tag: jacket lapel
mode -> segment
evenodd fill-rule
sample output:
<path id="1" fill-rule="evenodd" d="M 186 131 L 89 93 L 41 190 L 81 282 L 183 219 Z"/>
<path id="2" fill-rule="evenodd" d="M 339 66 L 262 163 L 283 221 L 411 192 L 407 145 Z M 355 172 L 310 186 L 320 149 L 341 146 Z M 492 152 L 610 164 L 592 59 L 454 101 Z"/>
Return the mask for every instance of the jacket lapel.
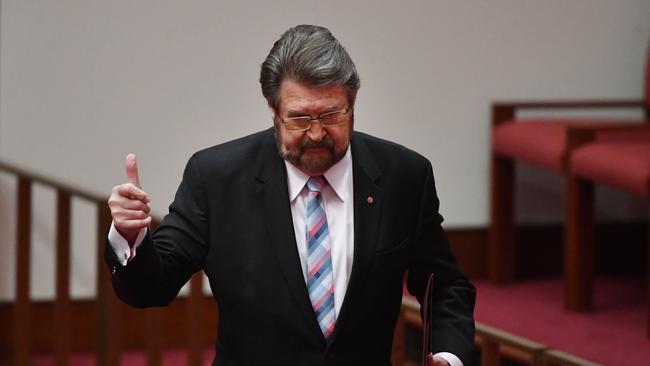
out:
<path id="1" fill-rule="evenodd" d="M 334 339 L 340 328 L 344 325 L 347 318 L 354 307 L 367 279 L 367 275 L 374 256 L 381 215 L 382 193 L 379 184 L 381 173 L 373 157 L 365 144 L 363 137 L 354 132 L 351 142 L 353 165 L 354 227 L 354 255 L 352 269 L 344 301 L 336 323 L 332 339 Z"/>
<path id="2" fill-rule="evenodd" d="M 273 129 L 271 129 L 269 135 L 261 149 L 258 161 L 257 173 L 255 178 L 257 182 L 257 193 L 263 208 L 267 230 L 270 240 L 270 244 L 274 251 L 281 270 L 287 282 L 289 288 L 305 319 L 305 323 L 316 336 L 320 338 L 321 342 L 325 344 L 325 339 L 320 329 L 310 301 L 305 281 L 303 275 L 296 243 L 289 198 L 286 174 L 286 167 L 282 159 L 278 154 L 273 135 Z"/>

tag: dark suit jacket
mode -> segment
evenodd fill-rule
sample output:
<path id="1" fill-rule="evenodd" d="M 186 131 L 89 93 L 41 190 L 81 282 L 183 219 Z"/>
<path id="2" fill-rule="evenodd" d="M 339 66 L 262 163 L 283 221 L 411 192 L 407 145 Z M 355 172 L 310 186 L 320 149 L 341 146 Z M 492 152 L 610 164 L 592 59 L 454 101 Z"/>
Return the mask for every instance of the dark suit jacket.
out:
<path id="1" fill-rule="evenodd" d="M 330 342 L 326 341 L 318 327 L 303 277 L 295 240 L 284 163 L 277 151 L 272 129 L 198 152 L 189 161 L 174 201 L 159 228 L 141 244 L 134 259 L 122 268 L 107 245 L 106 257 L 109 266 L 114 267 L 113 285 L 118 296 L 127 303 L 139 307 L 167 305 L 194 272 L 204 270 L 220 310 L 215 365 L 389 365 L 393 333 L 401 302 L 404 272 L 408 270 L 408 289 L 421 300 L 429 273 L 436 273 L 432 307 L 432 350 L 453 352 L 468 366 L 474 335 L 473 311 L 475 290 L 458 269 L 442 229 L 431 166 L 427 159 L 399 145 L 357 132 L 351 138 L 353 165 L 354 222 L 355 228 L 353 265 L 347 292 Z"/>

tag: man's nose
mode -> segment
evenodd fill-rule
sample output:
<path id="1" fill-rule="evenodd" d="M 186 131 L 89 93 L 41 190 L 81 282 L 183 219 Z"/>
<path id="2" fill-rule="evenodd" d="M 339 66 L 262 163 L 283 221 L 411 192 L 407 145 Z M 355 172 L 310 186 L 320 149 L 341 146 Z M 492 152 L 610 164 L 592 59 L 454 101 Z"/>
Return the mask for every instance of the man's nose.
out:
<path id="1" fill-rule="evenodd" d="M 321 121 L 317 119 L 313 119 L 311 123 L 309 130 L 307 130 L 308 137 L 312 140 L 318 142 L 322 140 L 327 133 L 325 128 L 322 125 Z"/>

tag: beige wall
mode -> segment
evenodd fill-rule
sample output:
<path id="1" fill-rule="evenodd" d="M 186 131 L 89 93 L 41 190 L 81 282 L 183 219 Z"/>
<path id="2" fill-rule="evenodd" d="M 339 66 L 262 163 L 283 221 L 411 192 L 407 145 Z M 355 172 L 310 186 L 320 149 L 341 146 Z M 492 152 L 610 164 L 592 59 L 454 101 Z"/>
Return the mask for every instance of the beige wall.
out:
<path id="1" fill-rule="evenodd" d="M 487 224 L 488 198 L 489 106 L 492 100 L 518 99 L 603 98 L 640 98 L 650 23 L 650 3 L 646 0 L 609 0 L 373 1 L 113 1 L 1 1 L 0 86 L 0 159 L 106 196 L 112 186 L 125 180 L 122 159 L 131 150 L 139 155 L 142 186 L 151 193 L 155 214 L 163 215 L 175 191 L 186 160 L 196 150 L 265 128 L 272 124 L 257 82 L 259 66 L 272 44 L 286 28 L 299 23 L 315 23 L 329 27 L 349 50 L 363 79 L 356 110 L 356 129 L 399 142 L 422 153 L 432 161 L 447 227 L 482 227 Z M 548 173 L 524 167 L 519 188 L 528 193 L 519 208 L 523 221 L 558 221 L 561 211 L 561 179 Z M 39 188 L 35 202 L 34 257 L 39 265 L 34 278 L 34 297 L 48 297 L 53 293 L 52 230 L 53 193 Z M 13 294 L 13 180 L 0 174 L 0 299 Z M 94 261 L 89 261 L 94 230 L 87 203 L 75 203 L 74 246 L 84 249 L 75 257 L 74 294 L 81 297 L 92 295 Z M 601 196 L 600 215 L 607 220 L 640 216 L 644 206 L 625 194 L 609 191 Z"/>

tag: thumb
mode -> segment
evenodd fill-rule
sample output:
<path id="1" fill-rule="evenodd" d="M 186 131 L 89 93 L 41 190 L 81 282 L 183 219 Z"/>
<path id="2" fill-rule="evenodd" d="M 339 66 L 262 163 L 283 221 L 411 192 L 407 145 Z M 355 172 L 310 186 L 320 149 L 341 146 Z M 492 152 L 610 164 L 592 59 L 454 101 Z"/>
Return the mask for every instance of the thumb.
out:
<path id="1" fill-rule="evenodd" d="M 136 187 L 141 188 L 139 180 L 138 169 L 137 165 L 136 154 L 131 153 L 126 156 L 125 166 L 128 182 L 136 186 Z"/>

